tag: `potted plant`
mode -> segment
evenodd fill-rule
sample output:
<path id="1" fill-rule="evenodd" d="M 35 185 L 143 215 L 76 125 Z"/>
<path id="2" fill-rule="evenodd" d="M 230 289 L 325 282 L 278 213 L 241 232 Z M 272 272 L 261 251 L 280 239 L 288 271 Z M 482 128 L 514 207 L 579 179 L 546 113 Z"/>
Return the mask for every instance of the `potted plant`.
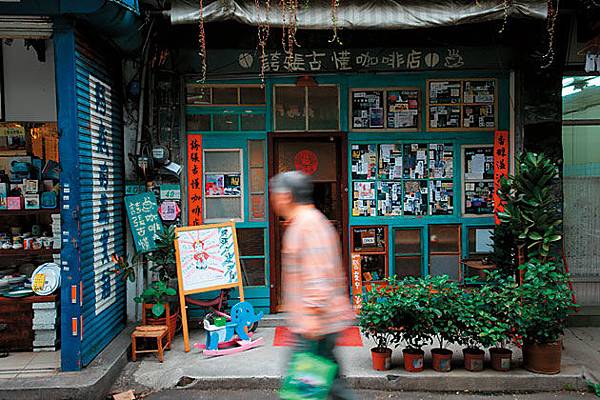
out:
<path id="1" fill-rule="evenodd" d="M 409 372 L 421 372 L 424 368 L 424 352 L 421 347 L 431 342 L 431 329 L 433 320 L 436 315 L 429 305 L 430 293 L 430 288 L 429 281 L 420 278 L 406 277 L 399 285 L 400 290 L 396 291 L 397 316 L 396 325 L 400 330 L 402 339 L 407 346 L 402 350 L 405 370 Z"/>
<path id="2" fill-rule="evenodd" d="M 394 304 L 394 291 L 397 287 L 396 283 L 391 278 L 386 285 L 382 285 L 374 286 L 364 294 L 358 319 L 361 330 L 367 338 L 373 339 L 376 343 L 376 347 L 371 349 L 373 368 L 376 370 L 387 370 L 391 368 L 391 360 L 392 350 L 389 345 L 398 344 L 400 336 L 399 332 L 390 328 L 394 326 L 395 313 Z"/>
<path id="3" fill-rule="evenodd" d="M 520 267 L 525 271 L 522 284 L 519 288 L 519 294 L 522 300 L 521 328 L 523 333 L 523 353 L 524 367 L 533 372 L 547 374 L 556 374 L 560 372 L 562 342 L 562 338 L 569 314 L 573 313 L 577 305 L 574 303 L 572 293 L 568 284 L 568 275 L 560 271 L 559 266 L 553 261 L 542 261 L 532 258 L 527 264 Z"/>
<path id="4" fill-rule="evenodd" d="M 177 279 L 175 246 L 175 225 L 165 226 L 162 232 L 158 234 L 156 241 L 157 248 L 147 256 L 148 261 L 152 262 L 150 270 L 157 273 L 160 281 L 169 282 L 173 282 Z"/>
<path id="5" fill-rule="evenodd" d="M 164 325 L 168 327 L 169 331 L 169 342 L 173 340 L 177 327 L 178 312 L 172 312 L 170 306 L 168 297 L 177 295 L 175 289 L 168 287 L 164 281 L 155 281 L 144 290 L 141 295 L 134 298 L 134 302 L 142 304 L 143 310 L 143 323 L 149 325 Z"/>
<path id="6" fill-rule="evenodd" d="M 453 352 L 446 347 L 449 343 L 458 343 L 460 336 L 459 324 L 457 322 L 457 317 L 460 311 L 460 299 L 463 294 L 456 283 L 449 280 L 448 276 L 431 277 L 431 291 L 430 306 L 432 311 L 435 315 L 431 329 L 432 335 L 438 342 L 439 347 L 431 350 L 433 361 L 433 369 L 439 372 L 449 372 L 451 369 L 451 364 Z"/>
<path id="7" fill-rule="evenodd" d="M 459 325 L 459 342 L 464 346 L 463 351 L 464 366 L 466 370 L 474 372 L 482 371 L 484 367 L 485 352 L 481 347 L 481 341 L 482 333 L 486 328 L 491 320 L 491 316 L 486 309 L 484 300 L 481 294 L 480 288 L 475 287 L 464 293 L 457 308 L 457 322 Z"/>

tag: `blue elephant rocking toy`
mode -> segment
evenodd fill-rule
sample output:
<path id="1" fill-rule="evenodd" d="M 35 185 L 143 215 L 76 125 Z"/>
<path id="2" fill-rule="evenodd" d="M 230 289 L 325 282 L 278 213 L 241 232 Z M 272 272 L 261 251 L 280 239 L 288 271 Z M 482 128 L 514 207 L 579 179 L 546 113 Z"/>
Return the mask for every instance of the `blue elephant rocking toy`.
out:
<path id="1" fill-rule="evenodd" d="M 251 304 L 247 302 L 239 302 L 232 307 L 231 312 L 231 320 L 223 326 L 211 325 L 207 318 L 204 321 L 204 327 L 206 331 L 206 345 L 201 345 L 197 343 L 193 347 L 200 348 L 205 356 L 216 356 L 233 354 L 253 348 L 263 344 L 263 338 L 252 339 L 250 334 L 247 331 L 253 324 L 261 320 L 263 316 L 262 312 L 255 314 L 254 310 Z"/>

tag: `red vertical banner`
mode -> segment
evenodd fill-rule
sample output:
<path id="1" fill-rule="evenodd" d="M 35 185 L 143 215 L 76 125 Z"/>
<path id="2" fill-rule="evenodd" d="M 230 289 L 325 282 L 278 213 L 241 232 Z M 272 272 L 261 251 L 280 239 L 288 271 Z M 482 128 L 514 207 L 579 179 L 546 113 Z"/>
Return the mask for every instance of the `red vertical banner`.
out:
<path id="1" fill-rule="evenodd" d="M 351 274 L 352 291 L 353 305 L 356 313 L 359 313 L 362 300 L 362 279 L 361 262 L 361 258 L 360 254 L 352 253 L 351 256 L 351 265 L 352 269 Z"/>
<path id="2" fill-rule="evenodd" d="M 188 226 L 194 226 L 201 225 L 203 217 L 203 205 L 202 200 L 203 196 L 202 179 L 202 135 L 196 134 L 189 134 L 187 137 L 188 144 L 187 151 L 188 158 L 187 167 L 187 173 L 188 185 L 187 189 L 188 195 Z"/>
<path id="3" fill-rule="evenodd" d="M 495 221 L 497 224 L 501 223 L 496 213 L 503 211 L 503 206 L 499 197 L 498 192 L 499 191 L 502 177 L 508 176 L 509 162 L 509 131 L 496 131 L 494 139 L 494 192 L 493 196 Z"/>

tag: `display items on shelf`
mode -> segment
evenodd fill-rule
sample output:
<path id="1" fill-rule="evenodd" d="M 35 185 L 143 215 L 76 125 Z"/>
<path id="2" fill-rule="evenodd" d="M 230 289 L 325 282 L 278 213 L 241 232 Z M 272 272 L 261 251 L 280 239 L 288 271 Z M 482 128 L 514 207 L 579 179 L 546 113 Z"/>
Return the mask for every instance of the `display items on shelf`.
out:
<path id="1" fill-rule="evenodd" d="M 355 226 L 351 228 L 351 247 L 352 257 L 357 259 L 356 271 L 357 277 L 359 276 L 362 284 L 367 284 L 382 281 L 388 277 L 388 257 L 387 253 L 388 245 L 388 231 L 386 226 Z"/>

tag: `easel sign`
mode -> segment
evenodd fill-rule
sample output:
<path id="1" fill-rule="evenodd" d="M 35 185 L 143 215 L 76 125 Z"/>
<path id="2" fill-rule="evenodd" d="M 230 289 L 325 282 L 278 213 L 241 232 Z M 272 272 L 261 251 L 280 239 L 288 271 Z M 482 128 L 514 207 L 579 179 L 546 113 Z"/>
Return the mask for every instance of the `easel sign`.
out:
<path id="1" fill-rule="evenodd" d="M 239 291 L 240 301 L 244 301 L 244 296 L 235 226 L 233 222 L 177 228 L 175 242 L 179 295 L 181 308 L 185 351 L 190 352 L 188 325 L 185 296 L 204 292 L 237 287 Z"/>

